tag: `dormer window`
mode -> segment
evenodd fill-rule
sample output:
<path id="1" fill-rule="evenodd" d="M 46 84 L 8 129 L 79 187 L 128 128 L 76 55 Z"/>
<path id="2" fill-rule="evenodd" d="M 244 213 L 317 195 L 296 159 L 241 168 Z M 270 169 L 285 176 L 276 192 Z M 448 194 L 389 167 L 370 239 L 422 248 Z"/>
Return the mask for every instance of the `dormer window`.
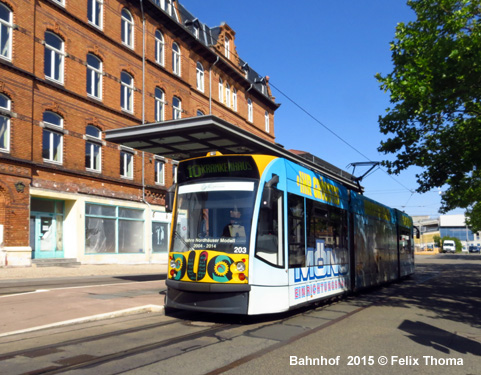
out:
<path id="1" fill-rule="evenodd" d="M 230 40 L 226 35 L 225 40 L 225 44 L 224 42 L 225 50 L 225 57 L 228 59 L 230 59 Z"/>

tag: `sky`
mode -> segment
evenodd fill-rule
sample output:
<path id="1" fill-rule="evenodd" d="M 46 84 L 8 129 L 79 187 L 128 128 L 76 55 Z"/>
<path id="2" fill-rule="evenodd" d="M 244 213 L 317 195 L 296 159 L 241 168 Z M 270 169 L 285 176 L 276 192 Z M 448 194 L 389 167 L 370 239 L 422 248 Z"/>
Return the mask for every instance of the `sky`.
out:
<path id="1" fill-rule="evenodd" d="M 223 0 L 179 0 L 197 18 L 211 28 L 226 22 L 236 33 L 235 43 L 238 55 L 261 75 L 270 77 L 271 89 L 276 102 L 281 104 L 275 115 L 274 122 L 276 141 L 286 148 L 307 151 L 348 172 L 353 172 L 349 164 L 355 162 L 394 160 L 392 155 L 380 154 L 377 149 L 385 137 L 379 130 L 378 118 L 386 113 L 389 104 L 389 94 L 383 92 L 374 76 L 377 72 L 386 75 L 392 71 L 390 44 L 394 39 L 396 25 L 400 22 L 408 22 L 415 19 L 415 14 L 407 5 L 405 0 L 260 0 L 229 1 Z M 411 215 L 439 216 L 440 188 L 424 194 L 414 193 L 417 187 L 416 176 L 420 169 L 413 167 L 399 175 L 389 176 L 385 169 L 378 169 L 364 178 L 361 184 L 365 190 L 365 195 L 385 205 L 402 210 Z M 362 175 L 368 169 L 357 167 L 354 175 Z M 464 212 L 459 209 L 449 213 L 459 214 Z"/>

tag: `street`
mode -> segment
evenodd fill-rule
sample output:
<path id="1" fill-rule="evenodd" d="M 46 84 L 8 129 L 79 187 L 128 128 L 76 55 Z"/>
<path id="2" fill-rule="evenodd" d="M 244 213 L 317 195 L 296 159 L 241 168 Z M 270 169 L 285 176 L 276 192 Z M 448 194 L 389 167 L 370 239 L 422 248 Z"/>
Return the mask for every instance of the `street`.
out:
<path id="1" fill-rule="evenodd" d="M 481 256 L 440 255 L 416 258 L 416 274 L 410 279 L 319 306 L 297 310 L 289 313 L 259 317 L 238 317 L 188 313 L 175 311 L 145 313 L 0 337 L 0 370 L 2 374 L 120 374 L 285 374 L 294 372 L 302 374 L 409 374 L 415 373 L 432 374 L 481 374 L 481 288 L 479 282 L 481 267 Z M 138 284 L 140 294 L 143 287 L 152 290 L 154 280 Z M 112 294 L 111 287 L 105 287 L 104 295 Z M 102 298 L 102 294 L 97 290 L 95 298 Z"/>

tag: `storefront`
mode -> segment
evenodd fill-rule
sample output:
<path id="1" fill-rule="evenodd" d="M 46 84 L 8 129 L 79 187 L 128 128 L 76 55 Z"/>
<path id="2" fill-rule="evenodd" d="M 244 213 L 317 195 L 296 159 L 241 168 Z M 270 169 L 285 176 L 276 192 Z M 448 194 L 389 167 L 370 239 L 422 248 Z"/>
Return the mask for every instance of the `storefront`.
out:
<path id="1" fill-rule="evenodd" d="M 167 257 L 171 215 L 165 212 L 164 208 L 160 206 L 154 206 L 143 203 L 65 193 L 60 193 L 31 188 L 30 240 L 30 245 L 32 249 L 32 259 L 73 258 L 84 264 L 114 263 L 119 264 L 167 263 Z"/>

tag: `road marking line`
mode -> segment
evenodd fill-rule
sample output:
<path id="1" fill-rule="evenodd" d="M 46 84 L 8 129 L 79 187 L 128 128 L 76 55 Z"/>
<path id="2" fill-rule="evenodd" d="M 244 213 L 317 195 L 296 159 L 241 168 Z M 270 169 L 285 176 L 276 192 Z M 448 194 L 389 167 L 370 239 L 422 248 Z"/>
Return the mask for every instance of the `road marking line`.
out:
<path id="1" fill-rule="evenodd" d="M 64 321 L 49 324 L 16 331 L 9 332 L 0 334 L 0 338 L 8 336 L 13 335 L 32 332 L 44 329 L 61 327 L 67 325 L 84 323 L 96 321 L 123 316 L 136 314 L 140 313 L 151 312 L 160 312 L 164 310 L 164 306 L 160 305 L 154 305 L 152 304 L 121 310 L 85 317 Z"/>

